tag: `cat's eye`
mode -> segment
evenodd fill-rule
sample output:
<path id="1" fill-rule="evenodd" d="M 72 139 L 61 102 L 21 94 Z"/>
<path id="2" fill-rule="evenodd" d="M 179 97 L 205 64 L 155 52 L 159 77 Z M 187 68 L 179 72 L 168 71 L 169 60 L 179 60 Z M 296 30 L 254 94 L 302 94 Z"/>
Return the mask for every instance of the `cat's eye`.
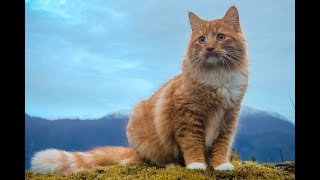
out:
<path id="1" fill-rule="evenodd" d="M 200 44 L 204 44 L 206 40 L 204 36 L 199 37 L 199 40 L 198 40 Z"/>
<path id="2" fill-rule="evenodd" d="M 225 35 L 221 33 L 220 32 L 217 36 L 217 40 L 220 41 L 224 40 L 225 39 Z"/>

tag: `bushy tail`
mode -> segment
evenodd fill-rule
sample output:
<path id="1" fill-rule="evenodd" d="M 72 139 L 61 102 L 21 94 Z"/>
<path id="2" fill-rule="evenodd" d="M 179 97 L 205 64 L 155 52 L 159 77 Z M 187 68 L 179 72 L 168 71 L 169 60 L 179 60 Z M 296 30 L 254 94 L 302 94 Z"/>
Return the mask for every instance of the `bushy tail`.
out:
<path id="1" fill-rule="evenodd" d="M 31 164 L 31 170 L 35 172 L 46 173 L 53 173 L 59 175 L 68 175 L 75 172 L 88 169 L 92 169 L 97 166 L 101 166 L 117 164 L 125 165 L 142 163 L 142 160 L 132 149 L 123 147 L 101 147 L 85 152 L 68 152 L 60 150 L 54 149 L 49 149 L 42 151 L 38 152 L 32 157 Z"/>

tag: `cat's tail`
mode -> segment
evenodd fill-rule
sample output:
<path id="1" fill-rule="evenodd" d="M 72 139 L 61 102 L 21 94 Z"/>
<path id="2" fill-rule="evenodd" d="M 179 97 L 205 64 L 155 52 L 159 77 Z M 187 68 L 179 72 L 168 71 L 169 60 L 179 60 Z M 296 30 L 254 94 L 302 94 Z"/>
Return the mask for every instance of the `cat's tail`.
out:
<path id="1" fill-rule="evenodd" d="M 75 172 L 88 169 L 92 169 L 97 166 L 101 166 L 117 164 L 124 165 L 135 164 L 139 164 L 143 162 L 141 158 L 130 148 L 120 147 L 101 147 L 85 152 L 68 152 L 60 150 L 54 149 L 49 149 L 42 151 L 38 152 L 32 157 L 31 164 L 31 170 L 35 172 L 46 173 L 53 173 L 59 175 L 68 175 Z"/>

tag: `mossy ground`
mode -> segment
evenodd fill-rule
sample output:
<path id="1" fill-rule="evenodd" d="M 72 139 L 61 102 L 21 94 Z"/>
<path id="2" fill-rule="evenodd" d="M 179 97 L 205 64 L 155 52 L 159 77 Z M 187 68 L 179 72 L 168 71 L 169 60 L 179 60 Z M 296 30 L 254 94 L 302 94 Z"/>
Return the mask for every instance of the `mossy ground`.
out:
<path id="1" fill-rule="evenodd" d="M 33 173 L 30 171 L 25 171 L 25 180 L 47 180 L 55 179 L 71 180 L 97 179 L 102 180 L 133 179 L 143 179 L 158 180 L 166 179 L 171 180 L 194 179 L 198 180 L 207 179 L 295 179 L 295 164 L 290 162 L 282 164 L 260 164 L 249 162 L 241 162 L 237 161 L 232 163 L 235 165 L 235 170 L 231 171 L 224 171 L 222 172 L 213 170 L 212 168 L 207 168 L 205 171 L 201 170 L 190 170 L 182 167 L 170 168 L 162 168 L 151 166 L 146 165 L 134 166 L 124 166 L 116 165 L 104 167 L 99 167 L 91 171 L 84 171 L 67 176 L 56 176 L 52 174 L 45 174 Z"/>

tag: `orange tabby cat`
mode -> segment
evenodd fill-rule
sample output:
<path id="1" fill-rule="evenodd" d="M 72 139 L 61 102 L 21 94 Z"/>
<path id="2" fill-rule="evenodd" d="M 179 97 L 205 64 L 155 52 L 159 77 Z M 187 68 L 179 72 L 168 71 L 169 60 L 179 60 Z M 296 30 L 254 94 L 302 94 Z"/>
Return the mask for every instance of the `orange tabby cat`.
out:
<path id="1" fill-rule="evenodd" d="M 242 100 L 248 85 L 248 64 L 245 38 L 240 26 L 239 17 L 236 7 L 231 6 L 223 18 L 212 20 L 202 20 L 190 11 L 189 18 L 192 31 L 186 56 L 183 60 L 182 73 L 174 77 L 164 85 L 148 99 L 140 102 L 136 105 L 127 125 L 127 137 L 131 148 L 119 147 L 101 147 L 85 152 L 69 152 L 52 149 L 42 151 L 35 154 L 31 161 L 32 170 L 38 172 L 50 172 L 62 175 L 67 175 L 71 173 L 100 166 L 115 164 L 125 165 L 146 162 L 160 166 L 168 166 L 181 165 L 191 169 L 205 169 L 209 164 L 217 170 L 231 170 L 235 168 L 229 161 L 229 152 L 234 136 Z"/>

